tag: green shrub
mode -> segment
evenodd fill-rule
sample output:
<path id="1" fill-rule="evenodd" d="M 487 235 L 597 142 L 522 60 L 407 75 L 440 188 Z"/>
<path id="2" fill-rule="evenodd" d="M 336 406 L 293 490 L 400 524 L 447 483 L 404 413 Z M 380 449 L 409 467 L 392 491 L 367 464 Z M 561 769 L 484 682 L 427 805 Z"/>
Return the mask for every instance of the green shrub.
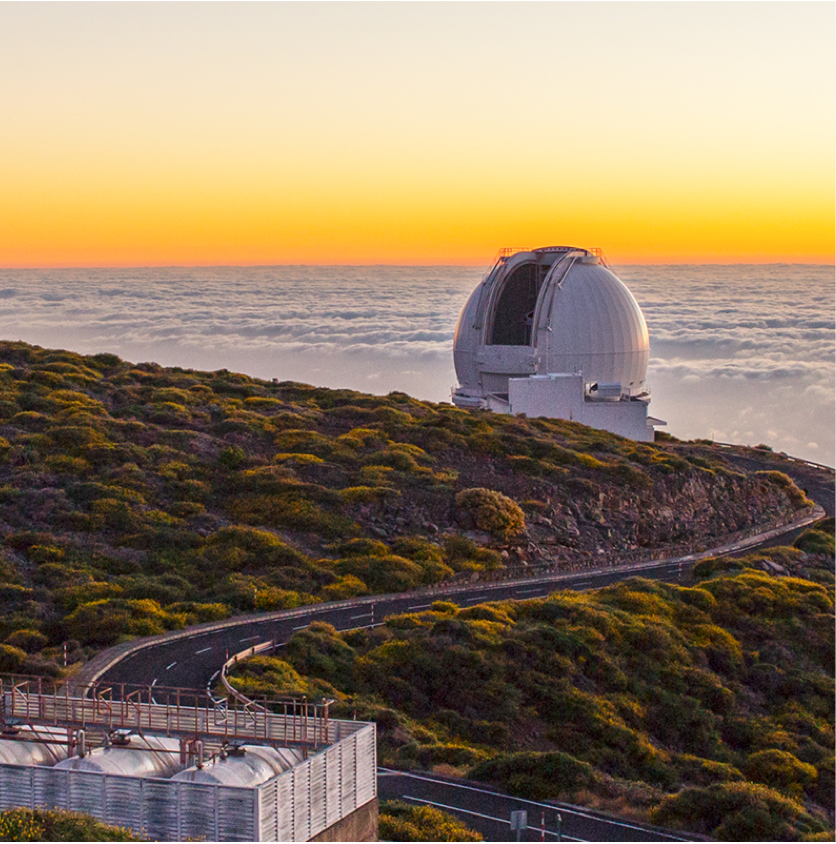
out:
<path id="1" fill-rule="evenodd" d="M 30 654 L 35 653 L 41 650 L 47 645 L 48 641 L 47 637 L 38 630 L 27 628 L 16 630 L 6 638 L 5 644 L 18 648 Z"/>
<path id="2" fill-rule="evenodd" d="M 836 552 L 836 546 L 833 535 L 821 530 L 811 529 L 803 532 L 793 543 L 793 546 L 806 553 L 813 554 L 821 554 L 832 558 Z"/>
<path id="3" fill-rule="evenodd" d="M 455 570 L 491 570 L 502 566 L 502 558 L 499 553 L 491 549 L 484 548 L 473 541 L 459 534 L 449 534 L 444 536 L 442 544 L 445 562 Z"/>
<path id="4" fill-rule="evenodd" d="M 722 783 L 700 788 L 686 788 L 676 794 L 664 798 L 651 817 L 654 824 L 677 827 L 725 841 L 780 841 L 809 840 L 809 835 L 827 831 L 825 824 L 811 815 L 798 803 L 763 785 L 744 783 Z"/>
<path id="5" fill-rule="evenodd" d="M 0 812 L 0 841 L 68 841 L 143 841 L 141 837 L 135 837 L 129 830 L 104 824 L 88 815 L 58 810 L 46 811 L 38 809 L 18 808 Z"/>
<path id="6" fill-rule="evenodd" d="M 784 792 L 797 799 L 806 791 L 813 791 L 817 778 L 816 767 L 802 762 L 792 754 L 783 750 L 773 748 L 760 751 L 749 756 L 744 763 L 743 769 L 748 779 L 758 782 Z"/>
<path id="7" fill-rule="evenodd" d="M 675 759 L 675 763 L 684 782 L 693 786 L 706 786 L 720 782 L 741 781 L 744 777 L 740 770 L 729 764 L 715 761 L 688 754 L 680 754 Z"/>
<path id="8" fill-rule="evenodd" d="M 8 644 L 0 644 L 0 672 L 11 673 L 17 673 L 21 671 L 27 659 L 27 655 L 25 651 L 18 647 Z"/>
<path id="9" fill-rule="evenodd" d="M 506 541 L 510 540 L 525 530 L 525 519 L 523 511 L 513 500 L 496 491 L 482 488 L 472 488 L 461 491 L 456 497 L 456 506 L 464 513 L 471 517 L 477 527 L 490 533 L 498 539 Z"/>
<path id="10" fill-rule="evenodd" d="M 65 624 L 70 637 L 87 644 L 111 645 L 122 639 L 138 636 L 157 635 L 168 629 L 185 626 L 185 617 L 166 613 L 157 602 L 149 599 L 127 600 L 118 598 L 101 600 L 83 604 L 75 609 L 67 618 Z"/>
<path id="11" fill-rule="evenodd" d="M 803 492 L 797 487 L 792 479 L 784 473 L 779 471 L 769 470 L 771 471 L 757 471 L 755 475 L 784 490 L 793 506 L 797 507 L 801 507 L 812 504 Z"/>
<path id="12" fill-rule="evenodd" d="M 384 841 L 450 842 L 465 841 L 483 841 L 482 835 L 468 828 L 455 817 L 429 806 L 413 806 L 396 801 L 385 801 L 380 805 L 379 826 L 379 838 Z"/>
<path id="13" fill-rule="evenodd" d="M 384 555 L 352 556 L 337 561 L 336 570 L 339 575 L 353 575 L 367 585 L 373 592 L 388 593 L 402 591 L 417 587 L 425 581 L 425 572 L 421 565 L 403 557 L 388 554 Z"/>
<path id="14" fill-rule="evenodd" d="M 470 778 L 491 783 L 512 794 L 536 800 L 555 799 L 560 795 L 568 795 L 583 789 L 591 789 L 598 780 L 592 765 L 563 752 L 555 751 L 546 753 L 529 752 L 504 754 L 476 765 L 468 774 Z"/>

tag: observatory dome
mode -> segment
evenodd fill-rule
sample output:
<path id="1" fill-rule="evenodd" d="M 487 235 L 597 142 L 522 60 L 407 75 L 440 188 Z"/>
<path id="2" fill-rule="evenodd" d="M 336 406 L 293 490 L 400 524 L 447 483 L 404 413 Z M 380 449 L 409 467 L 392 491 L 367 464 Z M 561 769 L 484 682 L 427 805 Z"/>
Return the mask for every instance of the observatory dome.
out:
<path id="1" fill-rule="evenodd" d="M 503 250 L 462 309 L 455 332 L 454 361 L 460 387 L 457 393 L 476 396 L 488 393 L 508 393 L 508 378 L 555 373 L 582 373 L 586 382 L 619 383 L 626 394 L 637 396 L 643 392 L 649 356 L 649 337 L 643 314 L 628 288 L 616 277 L 599 254 L 589 250 L 560 246 L 526 250 Z"/>
<path id="2" fill-rule="evenodd" d="M 564 246 L 501 250 L 482 282 L 474 289 L 459 315 L 454 341 L 454 362 L 459 385 L 453 392 L 453 403 L 462 408 L 485 408 L 500 412 L 568 419 L 639 440 L 653 440 L 655 425 L 665 423 L 647 416 L 649 397 L 645 382 L 649 358 L 649 336 L 643 314 L 632 294 L 610 269 L 600 251 Z"/>

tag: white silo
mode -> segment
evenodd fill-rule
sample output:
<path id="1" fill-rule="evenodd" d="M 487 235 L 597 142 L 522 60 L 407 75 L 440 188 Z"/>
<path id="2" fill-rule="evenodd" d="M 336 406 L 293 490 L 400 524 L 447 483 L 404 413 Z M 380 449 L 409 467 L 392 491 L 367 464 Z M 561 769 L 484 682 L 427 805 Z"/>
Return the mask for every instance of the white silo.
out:
<path id="1" fill-rule="evenodd" d="M 648 394 L 645 383 L 649 354 L 649 336 L 642 312 L 628 288 L 612 272 L 599 251 L 562 246 L 533 249 L 502 250 L 488 273 L 470 296 L 459 317 L 454 340 L 454 361 L 459 384 L 452 397 L 456 406 L 467 408 L 483 407 L 500 412 L 569 419 L 640 440 L 653 440 L 653 424 L 665 424 L 647 416 Z"/>

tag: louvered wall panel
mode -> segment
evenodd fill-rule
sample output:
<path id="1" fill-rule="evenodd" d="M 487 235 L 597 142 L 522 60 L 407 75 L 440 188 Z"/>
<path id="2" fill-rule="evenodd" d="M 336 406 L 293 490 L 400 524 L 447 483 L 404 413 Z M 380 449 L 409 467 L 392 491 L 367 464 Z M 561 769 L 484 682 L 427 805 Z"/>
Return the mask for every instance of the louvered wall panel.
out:
<path id="1" fill-rule="evenodd" d="M 341 766 L 341 754 L 339 746 L 329 748 L 325 753 L 326 765 L 326 828 L 337 822 L 342 817 Z"/>
<path id="2" fill-rule="evenodd" d="M 106 823 L 122 827 L 127 827 L 137 833 L 141 834 L 143 827 L 143 804 L 142 779 L 133 777 L 113 776 L 105 776 L 104 781 L 104 788 L 106 793 L 105 810 L 105 819 Z"/>
<path id="3" fill-rule="evenodd" d="M 151 779 L 146 779 L 142 783 L 144 836 L 153 841 L 167 841 L 180 840 L 180 835 L 178 829 L 178 788 L 176 783 Z"/>
<path id="4" fill-rule="evenodd" d="M 259 822 L 260 826 L 259 841 L 278 841 L 277 822 L 278 818 L 277 807 L 277 781 L 275 777 L 257 788 L 257 798 L 259 802 Z"/>
<path id="5" fill-rule="evenodd" d="M 357 780 L 356 784 L 357 806 L 361 806 L 376 797 L 376 745 L 374 728 L 370 726 L 360 731 L 357 735 Z"/>
<path id="6" fill-rule="evenodd" d="M 350 725 L 343 740 L 257 788 L 237 788 L 81 771 L 60 770 L 36 766 L 0 765 L 0 808 L 44 806 L 85 812 L 103 821 L 127 827 L 152 840 L 256 840 L 307 841 L 376 796 L 376 754 L 374 725 Z"/>
<path id="7" fill-rule="evenodd" d="M 309 788 L 310 800 L 309 806 L 310 824 L 309 836 L 314 837 L 326 828 L 326 759 L 324 754 L 320 753 L 310 758 L 310 784 Z"/>
<path id="8" fill-rule="evenodd" d="M 104 776 L 98 773 L 79 771 L 73 771 L 69 780 L 68 797 L 69 808 L 73 811 L 78 811 L 93 815 L 97 819 L 104 820 L 105 812 Z"/>
<path id="9" fill-rule="evenodd" d="M 341 801 L 344 815 L 350 814 L 357 807 L 356 796 L 356 734 L 340 743 L 342 768 Z"/>
<path id="10" fill-rule="evenodd" d="M 255 789 L 226 787 L 219 787 L 216 791 L 218 827 L 217 833 L 219 841 L 254 841 L 259 839 L 255 825 L 255 808 L 258 795 Z"/>
<path id="11" fill-rule="evenodd" d="M 216 786 L 187 783 L 181 783 L 179 804 L 180 830 L 181 839 L 203 839 L 209 841 L 217 841 L 216 826 L 217 801 Z"/>
<path id="12" fill-rule="evenodd" d="M 292 841 L 294 828 L 294 808 L 293 799 L 294 771 L 290 770 L 280 775 L 276 780 L 276 841 Z"/>
<path id="13" fill-rule="evenodd" d="M 8 765 L 1 765 L 0 770 L 0 808 L 5 809 L 20 807 L 33 808 L 33 768 Z"/>
<path id="14" fill-rule="evenodd" d="M 52 768 L 35 767 L 33 776 L 34 802 L 35 807 L 42 808 L 47 810 L 68 808 L 68 779 L 71 772 Z"/>
<path id="15" fill-rule="evenodd" d="M 292 768 L 293 774 L 293 804 L 294 820 L 292 841 L 306 841 L 311 837 L 310 830 L 309 800 L 310 794 L 310 760 Z"/>

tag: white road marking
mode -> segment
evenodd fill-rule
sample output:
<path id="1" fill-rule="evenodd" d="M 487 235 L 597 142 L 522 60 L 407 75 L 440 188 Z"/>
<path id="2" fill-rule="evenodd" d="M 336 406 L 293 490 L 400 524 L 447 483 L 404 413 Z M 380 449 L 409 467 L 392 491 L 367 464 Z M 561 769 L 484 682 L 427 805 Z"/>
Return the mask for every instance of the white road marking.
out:
<path id="1" fill-rule="evenodd" d="M 152 688 L 158 681 L 158 679 L 156 677 L 152 682 Z"/>
<path id="2" fill-rule="evenodd" d="M 350 620 L 356 620 L 364 618 L 367 618 L 371 616 L 371 613 L 366 613 L 364 614 L 350 617 Z"/>
<path id="3" fill-rule="evenodd" d="M 413 796 L 403 795 L 402 799 L 439 808 L 463 813 L 505 824 L 510 826 L 510 820 L 496 817 L 455 806 L 439 803 L 425 799 L 412 797 Z M 581 839 L 562 834 L 560 839 L 570 841 L 586 841 L 586 839 Z M 546 829 L 544 834 L 557 838 L 559 833 Z M 541 828 L 528 825 L 527 829 L 537 832 L 542 832 Z"/>
<path id="4" fill-rule="evenodd" d="M 251 641 L 259 638 L 259 636 L 252 636 L 248 637 L 242 638 L 239 640 L 240 642 Z"/>
<path id="5" fill-rule="evenodd" d="M 305 629 L 310 625 L 306 624 L 304 625 L 303 625 L 291 628 L 294 630 L 298 630 Z"/>
<path id="6" fill-rule="evenodd" d="M 424 605 L 420 605 L 410 606 L 409 605 L 408 610 L 417 610 L 429 608 L 433 605 L 431 604 L 426 604 Z"/>
<path id="7" fill-rule="evenodd" d="M 196 655 L 212 650 L 212 646 L 196 651 L 195 654 Z"/>
<path id="8" fill-rule="evenodd" d="M 648 832 L 646 828 L 625 822 L 612 820 L 573 809 L 561 804 L 545 804 L 508 795 L 498 792 L 467 785 L 460 784 L 384 768 L 378 768 L 378 775 L 404 776 L 444 786 L 463 789 L 496 797 L 504 797 L 530 805 L 558 811 L 562 814 L 574 815 L 619 826 L 638 830 L 644 832 Z M 675 841 L 687 841 L 691 839 L 684 839 L 654 830 L 654 834 L 669 838 Z"/>
<path id="9" fill-rule="evenodd" d="M 169 670 L 177 664 L 176 660 L 175 662 L 173 662 L 165 668 L 167 669 L 165 670 Z"/>

